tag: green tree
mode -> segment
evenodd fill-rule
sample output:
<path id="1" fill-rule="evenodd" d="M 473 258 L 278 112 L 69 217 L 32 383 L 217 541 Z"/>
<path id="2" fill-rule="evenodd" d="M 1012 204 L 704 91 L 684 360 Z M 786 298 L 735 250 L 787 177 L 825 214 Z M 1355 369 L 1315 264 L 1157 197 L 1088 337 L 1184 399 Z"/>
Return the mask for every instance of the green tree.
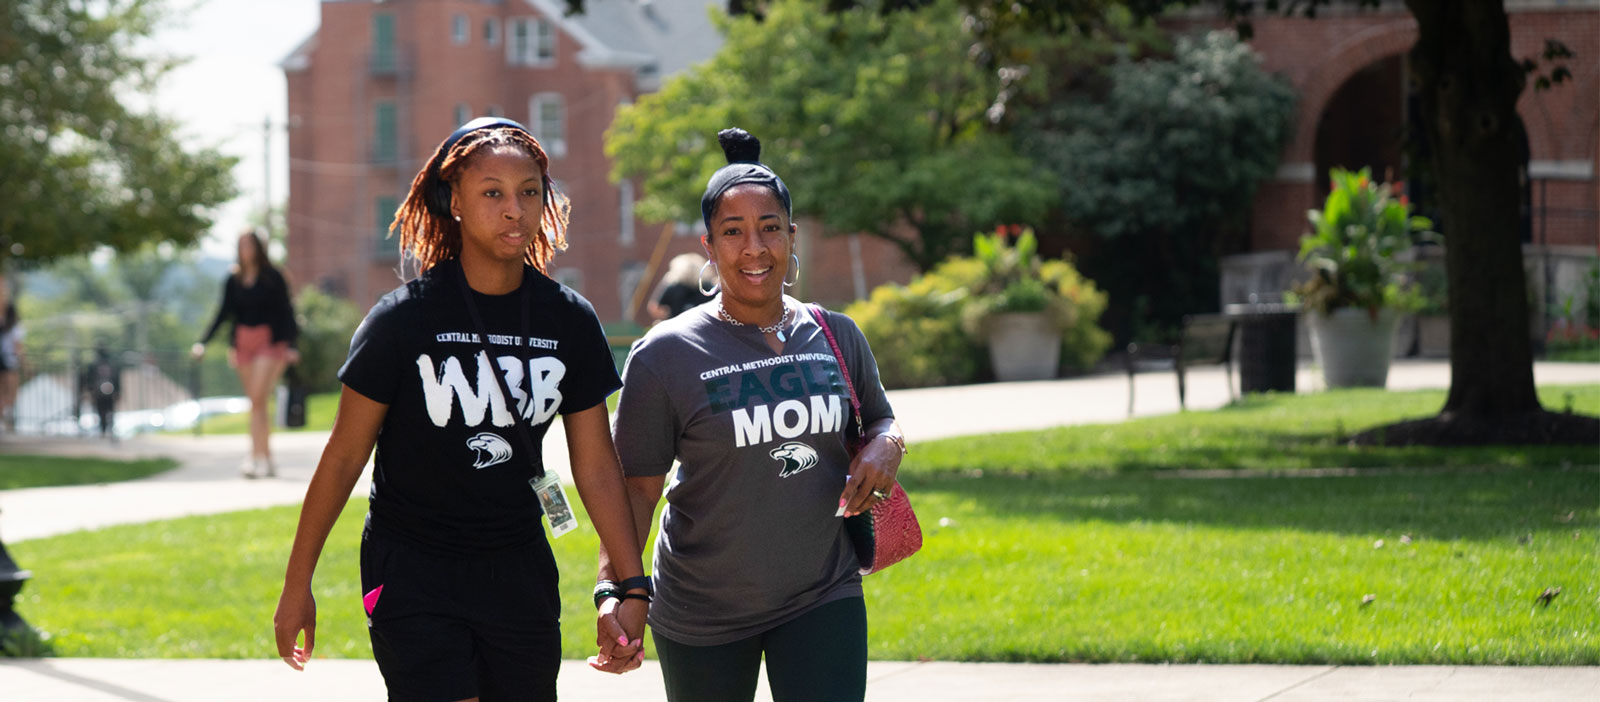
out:
<path id="1" fill-rule="evenodd" d="M 210 228 L 208 209 L 231 199 L 236 194 L 230 171 L 236 160 L 208 148 L 191 148 L 180 141 L 173 122 L 137 105 L 174 62 L 137 52 L 133 47 L 150 37 L 165 13 L 163 0 L 0 0 L 0 164 L 0 266 L 11 256 L 36 262 L 87 252 L 104 245 L 122 253 L 150 242 L 168 241 L 183 247 L 193 244 Z"/>
<path id="2" fill-rule="evenodd" d="M 1110 317 L 1123 337 L 1131 334 L 1135 306 L 1141 305 L 1159 328 L 1176 327 L 1183 314 L 1216 309 L 1218 257 L 1242 247 L 1257 186 L 1273 173 L 1289 131 L 1293 107 L 1293 90 L 1282 80 L 1263 71 L 1258 55 L 1229 32 L 1214 31 L 1195 38 L 1180 38 L 1172 56 L 1120 61 L 1109 67 L 1097 90 L 1075 85 L 1051 93 L 1016 129 L 1022 148 L 1057 175 L 1059 211 L 1073 229 L 1102 239 L 1081 260 L 1086 273 L 1106 287 L 1113 301 Z"/>
<path id="3" fill-rule="evenodd" d="M 996 105 L 1026 82 L 1026 71 L 984 70 L 968 56 L 976 42 L 954 0 L 940 0 L 915 11 L 885 15 L 870 7 L 823 14 L 808 0 L 777 0 L 765 5 L 765 16 L 714 17 L 726 41 L 713 59 L 668 81 L 661 90 L 620 111 L 607 136 L 607 152 L 615 161 L 614 177 L 644 179 L 640 215 L 659 220 L 697 221 L 696 205 L 708 176 L 725 161 L 713 137 L 722 127 L 746 126 L 765 139 L 762 158 L 794 185 L 796 215 L 817 216 L 831 231 L 868 233 L 896 244 L 914 264 L 925 270 L 970 246 L 970 233 L 999 223 L 1036 220 L 1056 192 L 1048 175 L 1019 153 L 996 125 Z"/>

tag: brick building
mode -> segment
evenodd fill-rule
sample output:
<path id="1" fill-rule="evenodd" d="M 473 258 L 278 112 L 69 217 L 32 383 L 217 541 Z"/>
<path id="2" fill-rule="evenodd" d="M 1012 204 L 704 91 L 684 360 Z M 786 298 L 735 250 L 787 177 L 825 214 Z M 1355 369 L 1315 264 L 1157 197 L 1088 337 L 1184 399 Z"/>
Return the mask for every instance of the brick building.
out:
<path id="1" fill-rule="evenodd" d="M 1306 209 L 1319 205 L 1327 185 L 1327 170 L 1335 165 L 1372 166 L 1376 174 L 1401 171 L 1400 132 L 1411 115 L 1407 105 L 1406 56 L 1417 38 L 1416 23 L 1403 7 L 1389 7 L 1376 11 L 1335 13 L 1315 19 L 1275 18 L 1256 20 L 1253 46 L 1264 55 L 1267 70 L 1289 77 L 1299 95 L 1294 131 L 1276 178 L 1259 196 L 1255 216 L 1254 245 L 1256 249 L 1294 248 Z M 1600 2 L 1508 1 L 1513 57 L 1538 57 L 1547 38 L 1563 41 L 1577 56 L 1568 63 L 1574 79 L 1547 91 L 1525 90 L 1518 105 L 1529 135 L 1529 176 L 1534 207 L 1531 239 L 1538 243 L 1595 245 L 1600 219 L 1572 216 L 1567 209 L 1600 210 L 1600 184 L 1595 177 L 1595 163 L 1600 154 L 1600 38 Z M 1548 202 L 1549 217 L 1538 211 L 1541 202 Z"/>
<path id="2" fill-rule="evenodd" d="M 472 116 L 502 115 L 527 125 L 551 153 L 551 174 L 574 202 L 568 249 L 554 260 L 552 275 L 589 298 L 603 321 L 648 321 L 642 303 L 674 254 L 699 250 L 700 223 L 660 226 L 633 217 L 634 182 L 611 183 L 602 138 L 618 106 L 658 88 L 664 78 L 712 55 L 720 44 L 706 9 L 720 0 L 606 0 L 588 3 L 586 15 L 566 17 L 562 0 L 322 0 L 320 28 L 283 62 L 288 84 L 290 171 L 288 267 L 295 277 L 368 307 L 407 275 L 395 240 L 382 237 L 412 180 L 445 135 Z M 885 280 L 908 280 L 911 270 L 888 245 L 866 237 L 819 237 L 817 228 L 802 220 L 800 296 L 832 304 L 855 298 Z"/>

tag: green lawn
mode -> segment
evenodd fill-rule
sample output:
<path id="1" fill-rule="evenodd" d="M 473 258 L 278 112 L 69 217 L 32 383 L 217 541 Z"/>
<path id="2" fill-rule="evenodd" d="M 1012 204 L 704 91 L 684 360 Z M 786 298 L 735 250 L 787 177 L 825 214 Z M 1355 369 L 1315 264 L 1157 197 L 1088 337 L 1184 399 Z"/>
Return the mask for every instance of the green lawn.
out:
<path id="1" fill-rule="evenodd" d="M 77 485 L 116 482 L 144 477 L 176 468 L 176 462 L 167 458 L 129 461 L 121 461 L 87 458 L 0 454 L 0 490 L 37 487 Z"/>
<path id="2" fill-rule="evenodd" d="M 902 474 L 924 524 L 926 544 L 920 555 L 866 580 L 874 659 L 1600 665 L 1600 547 L 1600 448 L 1469 452 L 1354 449 L 1316 434 L 1432 411 L 1443 398 L 1437 393 L 1341 392 L 1254 400 L 1238 408 L 1101 426 L 914 444 Z M 298 510 L 279 508 L 116 528 L 13 544 L 13 556 L 36 574 L 18 601 L 19 612 L 48 633 L 56 654 L 66 656 L 273 657 L 269 626 Z M 326 550 L 315 586 L 320 605 L 319 656 L 369 656 L 357 581 L 357 548 L 364 498 L 351 501 Z M 591 587 L 596 539 L 586 520 L 579 530 L 553 542 L 563 571 L 564 656 L 585 657 L 593 650 Z M 1171 467 L 1423 466 L 1427 469 L 1193 478 Z M 1580 387 L 1573 400 L 1581 412 L 1600 406 L 1600 391 Z M 1541 591 L 1563 589 L 1546 607 L 1536 603 Z M 1135 449 L 1161 457 L 1136 460 Z"/>
<path id="3" fill-rule="evenodd" d="M 1364 389 L 1332 391 L 1306 395 L 1254 394 L 1225 409 L 1130 420 L 1119 424 L 1064 427 L 1041 431 L 999 434 L 919 443 L 906 467 L 921 473 L 986 471 L 1016 474 L 1070 474 L 1195 469 L 1209 470 L 1248 469 L 1281 471 L 1306 468 L 1445 467 L 1506 467 L 1578 465 L 1600 463 L 1600 449 L 1593 447 L 1351 448 L 1348 435 L 1389 422 L 1432 415 L 1444 405 L 1445 391 L 1390 392 Z M 1575 412 L 1600 415 L 1600 385 L 1541 387 L 1540 398 L 1547 409 L 1560 411 L 1570 403 Z M 914 439 L 914 426 L 906 429 Z"/>

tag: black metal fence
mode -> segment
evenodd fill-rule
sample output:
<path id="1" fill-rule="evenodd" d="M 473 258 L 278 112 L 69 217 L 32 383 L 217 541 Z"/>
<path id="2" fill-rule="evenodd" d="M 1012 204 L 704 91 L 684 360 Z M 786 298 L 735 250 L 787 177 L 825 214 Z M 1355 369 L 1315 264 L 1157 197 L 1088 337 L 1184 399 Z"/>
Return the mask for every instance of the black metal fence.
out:
<path id="1" fill-rule="evenodd" d="M 158 349 L 146 351 L 107 352 L 119 386 L 110 427 L 116 436 L 125 437 L 150 431 L 181 430 L 199 431 L 199 419 L 214 414 L 247 411 L 248 405 L 236 375 L 215 352 L 199 362 L 191 359 L 184 349 Z M 94 386 L 104 380 L 89 372 L 96 362 L 95 348 L 29 346 L 24 349 L 24 358 L 17 381 L 15 402 L 4 415 L 3 432 L 21 435 L 46 436 L 101 435 L 100 417 L 94 403 Z"/>

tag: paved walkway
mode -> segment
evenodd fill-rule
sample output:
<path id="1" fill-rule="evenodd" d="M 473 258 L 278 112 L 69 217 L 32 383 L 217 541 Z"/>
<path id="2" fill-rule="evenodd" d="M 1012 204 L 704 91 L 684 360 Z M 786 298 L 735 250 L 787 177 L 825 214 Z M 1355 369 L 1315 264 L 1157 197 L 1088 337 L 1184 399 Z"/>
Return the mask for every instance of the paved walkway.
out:
<path id="1" fill-rule="evenodd" d="M 1600 668 L 1404 666 L 1371 667 L 1239 665 L 1056 665 L 872 662 L 868 668 L 868 702 L 1376 702 L 1571 702 L 1600 699 Z M 384 686 L 374 663 L 365 660 L 314 660 L 304 673 L 296 673 L 278 661 L 55 659 L 8 662 L 0 658 L 0 696 L 19 702 L 285 702 L 346 702 L 383 699 Z M 656 702 L 664 700 L 659 668 L 651 661 L 639 670 L 619 677 L 595 672 L 579 661 L 568 661 L 557 680 L 561 699 L 589 702 Z M 771 701 L 763 683 L 756 700 Z"/>
<path id="2" fill-rule="evenodd" d="M 1038 665 L 873 662 L 869 667 L 869 700 L 965 701 L 970 700 L 1128 700 L 1189 701 L 1429 700 L 1468 702 L 1600 699 L 1600 668 Z M 0 537 L 12 542 L 109 525 L 300 502 L 327 436 L 326 432 L 276 433 L 272 442 L 281 467 L 278 479 L 246 481 L 236 471 L 248 440 L 241 436 L 146 436 L 115 445 L 80 439 L 0 438 L 0 454 L 39 453 L 65 455 L 170 456 L 181 461 L 178 469 L 142 480 L 106 485 L 0 491 Z M 238 661 L 51 659 L 17 662 L 0 659 L 0 700 L 180 702 L 190 700 L 344 700 L 382 698 L 382 682 L 370 661 L 316 660 L 305 674 L 297 674 L 276 660 Z M 1117 421 L 1127 417 L 1128 381 L 1122 374 L 1053 381 L 893 391 L 890 398 L 912 442 L 951 436 Z M 620 678 L 594 673 L 580 662 L 569 662 L 560 680 L 563 699 L 648 701 L 662 699 L 659 671 L 654 665 Z M 1135 384 L 1135 415 L 1144 416 L 1177 412 L 1176 382 L 1171 371 L 1140 373 Z M 1447 363 L 1401 360 L 1391 369 L 1390 389 L 1446 387 L 1450 378 Z M 1199 368 L 1189 374 L 1188 408 L 1205 410 L 1226 404 L 1229 389 L 1220 368 Z M 1600 364 L 1538 363 L 1534 372 L 1538 383 L 1600 383 Z M 566 475 L 565 446 L 558 424 L 546 440 L 546 457 Z M 1320 388 L 1320 381 L 1304 367 L 1297 380 L 1302 393 Z"/>

